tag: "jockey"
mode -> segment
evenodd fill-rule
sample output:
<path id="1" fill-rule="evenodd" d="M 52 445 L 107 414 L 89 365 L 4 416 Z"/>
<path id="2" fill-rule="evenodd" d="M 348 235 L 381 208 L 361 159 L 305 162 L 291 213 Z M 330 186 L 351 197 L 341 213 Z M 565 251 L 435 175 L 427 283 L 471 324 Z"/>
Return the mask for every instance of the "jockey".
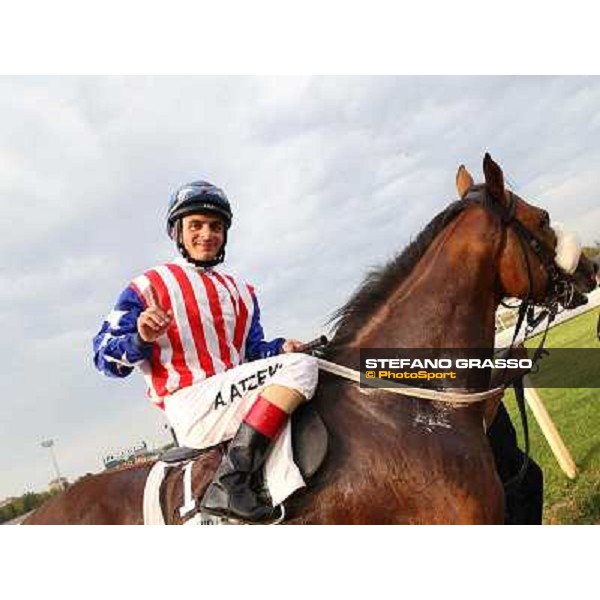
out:
<path id="1" fill-rule="evenodd" d="M 313 357 L 295 352 L 302 344 L 297 340 L 278 338 L 267 342 L 264 337 L 257 297 L 252 286 L 215 268 L 224 260 L 228 233 L 232 220 L 231 204 L 222 190 L 205 181 L 195 181 L 180 188 L 172 197 L 167 214 L 167 231 L 182 255 L 171 262 L 152 268 L 133 280 L 121 294 L 113 311 L 107 316 L 94 340 L 94 361 L 97 368 L 110 377 L 126 377 L 138 366 L 145 377 L 150 399 L 164 411 L 181 445 L 197 448 L 207 448 L 231 439 L 228 450 L 201 502 L 204 512 L 258 522 L 275 519 L 275 510 L 250 487 L 252 475 L 261 469 L 274 442 L 296 407 L 313 396 L 317 381 L 317 363 Z"/>

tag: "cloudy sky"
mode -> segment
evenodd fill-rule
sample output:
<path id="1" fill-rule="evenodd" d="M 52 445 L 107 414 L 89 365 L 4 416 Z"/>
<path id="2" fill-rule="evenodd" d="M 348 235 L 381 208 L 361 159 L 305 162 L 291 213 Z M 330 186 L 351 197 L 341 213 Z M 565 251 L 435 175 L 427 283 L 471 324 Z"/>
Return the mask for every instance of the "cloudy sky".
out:
<path id="1" fill-rule="evenodd" d="M 182 183 L 203 177 L 226 189 L 236 212 L 225 267 L 257 285 L 267 336 L 284 335 L 308 339 L 322 333 L 328 316 L 345 301 L 369 267 L 384 262 L 416 235 L 434 214 L 455 198 L 454 181 L 457 166 L 463 162 L 479 180 L 482 156 L 488 150 L 502 166 L 515 191 L 548 209 L 554 218 L 577 230 L 585 243 L 599 240 L 600 78 L 405 77 L 301 78 L 164 77 L 160 78 L 6 78 L 0 78 L 0 196 L 2 200 L 0 290 L 1 355 L 3 366 L 0 413 L 0 498 L 44 488 L 53 475 L 49 452 L 39 446 L 42 439 L 55 438 L 60 469 L 70 478 L 102 468 L 101 457 L 145 440 L 152 446 L 167 441 L 162 416 L 145 400 L 142 379 L 136 372 L 126 380 L 107 380 L 93 369 L 90 341 L 129 279 L 174 254 L 164 231 L 164 216 L 170 192 Z"/>

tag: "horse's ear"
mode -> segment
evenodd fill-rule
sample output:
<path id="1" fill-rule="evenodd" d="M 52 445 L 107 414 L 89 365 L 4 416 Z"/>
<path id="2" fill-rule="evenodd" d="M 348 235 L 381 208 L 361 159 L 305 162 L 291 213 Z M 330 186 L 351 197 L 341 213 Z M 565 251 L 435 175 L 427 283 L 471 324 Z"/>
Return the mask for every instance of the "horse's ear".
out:
<path id="1" fill-rule="evenodd" d="M 483 169 L 487 187 L 492 197 L 503 202 L 505 197 L 504 190 L 504 179 L 502 170 L 499 165 L 495 162 L 488 153 L 486 153 L 483 160 Z"/>
<path id="2" fill-rule="evenodd" d="M 456 186 L 459 197 L 462 199 L 466 193 L 472 186 L 474 182 L 473 178 L 467 170 L 464 165 L 460 165 L 457 172 L 456 179 Z"/>

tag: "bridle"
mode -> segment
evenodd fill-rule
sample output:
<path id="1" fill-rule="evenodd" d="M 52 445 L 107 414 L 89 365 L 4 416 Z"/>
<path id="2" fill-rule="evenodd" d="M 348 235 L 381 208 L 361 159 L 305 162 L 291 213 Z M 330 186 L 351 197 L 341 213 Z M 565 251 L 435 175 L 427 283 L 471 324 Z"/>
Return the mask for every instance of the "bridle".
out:
<path id="1" fill-rule="evenodd" d="M 556 314 L 561 304 L 569 304 L 576 292 L 572 278 L 561 270 L 555 260 L 556 252 L 526 227 L 516 216 L 517 195 L 507 189 L 507 205 L 490 198 L 486 184 L 478 184 L 471 187 L 462 197 L 462 202 L 478 204 L 496 214 L 506 228 L 511 228 L 515 233 L 520 244 L 527 272 L 528 284 L 527 294 L 522 303 L 528 308 L 534 305 L 542 306 L 547 310 Z M 533 275 L 528 249 L 532 252 L 540 262 L 545 270 L 548 278 L 544 301 L 540 303 L 533 300 Z M 543 320 L 539 319 L 537 324 Z"/>
<path id="2" fill-rule="evenodd" d="M 472 185 L 460 200 L 464 203 L 478 204 L 496 214 L 504 227 L 504 232 L 510 227 L 515 233 L 520 245 L 527 274 L 527 294 L 517 306 L 510 306 L 501 299 L 501 304 L 508 308 L 518 308 L 518 315 L 512 340 L 508 348 L 512 349 L 524 323 L 526 323 L 524 339 L 546 319 L 547 320 L 542 339 L 532 358 L 534 366 L 544 353 L 544 345 L 547 333 L 557 314 L 570 304 L 577 293 L 573 279 L 556 264 L 556 252 L 526 227 L 516 216 L 517 195 L 507 189 L 507 205 L 490 197 L 486 184 Z M 547 274 L 547 284 L 543 301 L 535 301 L 533 297 L 533 272 L 528 249 L 532 252 L 540 262 Z M 535 306 L 541 307 L 542 310 L 535 314 Z"/>
<path id="3" fill-rule="evenodd" d="M 516 216 L 516 206 L 517 196 L 512 192 L 507 190 L 507 204 L 492 199 L 485 183 L 471 186 L 463 196 L 461 200 L 466 206 L 470 203 L 479 205 L 495 213 L 502 223 L 504 232 L 509 228 L 514 231 L 519 242 L 527 273 L 527 294 L 518 307 L 518 315 L 512 340 L 509 347 L 510 352 L 524 323 L 526 322 L 525 338 L 547 318 L 547 321 L 541 341 L 532 358 L 534 369 L 542 355 L 547 352 L 544 347 L 548 330 L 562 306 L 568 306 L 576 293 L 574 283 L 570 277 L 560 269 L 555 260 L 556 252 L 529 230 Z M 512 382 L 520 414 L 525 446 L 524 459 L 519 472 L 504 485 L 507 490 L 513 490 L 519 486 L 528 469 L 530 448 L 529 434 L 525 404 L 523 376 Z M 545 270 L 548 278 L 544 299 L 541 303 L 533 300 L 533 273 L 528 249 L 536 256 Z M 534 310 L 536 305 L 543 308 L 536 317 Z"/>

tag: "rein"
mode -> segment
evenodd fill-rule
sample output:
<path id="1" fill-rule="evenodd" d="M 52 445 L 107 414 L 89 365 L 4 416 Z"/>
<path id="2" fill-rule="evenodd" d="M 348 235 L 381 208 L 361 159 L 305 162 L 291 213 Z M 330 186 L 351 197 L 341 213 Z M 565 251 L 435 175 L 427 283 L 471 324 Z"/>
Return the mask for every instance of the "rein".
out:
<path id="1" fill-rule="evenodd" d="M 392 393 L 452 404 L 472 404 L 482 402 L 499 396 L 504 393 L 505 387 L 501 386 L 482 392 L 456 392 L 450 391 L 425 389 L 398 383 L 393 387 L 383 387 L 371 385 L 376 382 L 389 383 L 388 381 L 377 379 L 365 379 L 360 371 L 331 362 L 317 357 L 319 369 L 356 383 L 365 385 L 370 388 Z"/>

